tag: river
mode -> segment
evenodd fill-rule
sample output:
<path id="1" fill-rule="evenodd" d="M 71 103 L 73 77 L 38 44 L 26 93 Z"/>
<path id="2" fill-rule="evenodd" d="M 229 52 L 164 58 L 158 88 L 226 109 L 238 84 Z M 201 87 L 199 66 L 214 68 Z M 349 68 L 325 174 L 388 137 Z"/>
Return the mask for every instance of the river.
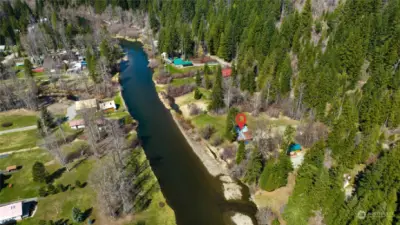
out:
<path id="1" fill-rule="evenodd" d="M 150 164 L 159 181 L 161 189 L 168 203 L 175 212 L 177 225 L 217 225 L 230 224 L 229 218 L 234 210 L 252 217 L 254 222 L 255 206 L 247 200 L 241 201 L 226 201 L 223 196 L 223 188 L 219 179 L 210 175 L 202 163 L 193 151 L 175 123 L 168 109 L 161 103 L 152 80 L 152 71 L 147 67 L 148 59 L 140 43 L 121 41 L 122 47 L 127 52 L 129 61 L 121 63 L 121 83 L 123 90 L 123 97 L 132 117 L 139 122 L 138 134 Z M 247 195 L 248 199 L 248 191 L 246 187 Z"/>

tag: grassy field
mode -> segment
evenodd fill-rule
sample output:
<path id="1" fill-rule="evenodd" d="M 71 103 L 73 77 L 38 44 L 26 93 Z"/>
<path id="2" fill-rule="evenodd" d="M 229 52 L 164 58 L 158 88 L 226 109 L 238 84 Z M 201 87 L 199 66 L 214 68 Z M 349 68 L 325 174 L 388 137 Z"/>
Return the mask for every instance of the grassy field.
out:
<path id="1" fill-rule="evenodd" d="M 37 123 L 37 117 L 35 113 L 27 112 L 21 112 L 23 113 L 15 112 L 7 112 L 3 113 L 0 113 L 0 125 L 6 122 L 11 122 L 13 126 L 6 127 L 0 126 L 0 131 L 5 130 L 13 129 L 27 126 L 36 125 Z"/>
<path id="2" fill-rule="evenodd" d="M 96 195 L 92 188 L 87 184 L 84 188 L 75 187 L 75 181 L 78 180 L 82 183 L 87 182 L 90 171 L 95 163 L 95 159 L 89 159 L 80 164 L 75 168 L 70 171 L 64 171 L 61 176 L 61 177 L 55 180 L 54 185 L 60 184 L 73 186 L 74 188 L 57 194 L 48 196 L 39 200 L 38 205 L 38 209 L 34 217 L 22 221 L 18 224 L 24 225 L 37 224 L 41 220 L 51 220 L 55 221 L 61 219 L 69 219 L 71 222 L 72 208 L 77 207 L 84 211 L 93 208 L 93 212 L 89 218 L 93 218 L 96 213 L 95 202 Z"/>
<path id="3" fill-rule="evenodd" d="M 5 180 L 5 184 L 13 184 L 12 188 L 6 187 L 3 188 L 0 193 L 0 203 L 4 203 L 21 199 L 29 198 L 33 197 L 37 197 L 38 193 L 38 189 L 40 188 L 41 184 L 33 182 L 32 178 L 32 174 L 31 170 L 33 165 L 36 161 L 40 162 L 45 163 L 53 159 L 46 151 L 39 149 L 36 150 L 9 155 L 8 157 L 0 159 L 1 170 L 3 170 L 8 166 L 14 165 L 23 167 L 12 174 L 9 178 Z M 53 164 L 46 166 L 47 170 L 51 173 L 56 170 L 58 165 Z"/>
<path id="4" fill-rule="evenodd" d="M 192 119 L 193 125 L 194 125 L 199 128 L 205 127 L 205 126 L 209 124 L 214 126 L 216 129 L 216 133 L 222 136 L 223 136 L 225 131 L 226 115 L 218 116 L 220 115 L 216 116 L 207 114 L 202 114 L 197 116 Z"/>
<path id="5" fill-rule="evenodd" d="M 0 153 L 10 151 L 22 149 L 35 147 L 37 145 L 38 137 L 37 131 L 36 129 L 34 130 L 16 132 L 0 135 Z"/>
<path id="6" fill-rule="evenodd" d="M 173 80 L 170 84 L 173 86 L 180 86 L 186 84 L 195 84 L 195 79 L 191 77 L 190 78 L 186 78 L 174 79 Z"/>

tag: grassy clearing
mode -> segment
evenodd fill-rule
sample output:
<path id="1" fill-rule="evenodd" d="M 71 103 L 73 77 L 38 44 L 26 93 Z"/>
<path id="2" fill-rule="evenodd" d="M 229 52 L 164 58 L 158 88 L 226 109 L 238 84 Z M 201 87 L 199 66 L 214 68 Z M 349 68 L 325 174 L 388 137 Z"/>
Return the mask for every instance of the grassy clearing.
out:
<path id="1" fill-rule="evenodd" d="M 1 158 L 0 161 L 1 168 L 0 169 L 4 170 L 8 166 L 15 165 L 23 167 L 21 169 L 13 173 L 9 178 L 5 180 L 5 184 L 13 184 L 12 188 L 6 187 L 3 188 L 0 193 L 0 203 L 4 203 L 21 199 L 29 198 L 38 196 L 38 190 L 41 186 L 41 184 L 33 182 L 32 178 L 32 174 L 31 170 L 33 165 L 36 161 L 40 162 L 45 163 L 51 160 L 53 158 L 46 151 L 39 149 L 31 151 L 20 153 L 12 154 L 5 158 Z M 46 167 L 50 173 L 55 171 L 57 169 L 57 165 L 50 165 Z"/>
<path id="2" fill-rule="evenodd" d="M 109 113 L 105 115 L 107 118 L 114 119 L 116 120 L 126 118 L 124 117 L 131 115 L 126 111 L 114 111 L 116 112 Z"/>
<path id="3" fill-rule="evenodd" d="M 74 153 L 81 150 L 81 149 L 85 149 L 88 145 L 89 144 L 85 141 L 79 140 L 75 140 L 77 141 L 74 141 L 69 144 L 64 145 L 62 148 L 63 151 L 65 155 L 69 154 Z"/>
<path id="4" fill-rule="evenodd" d="M 171 83 L 172 86 L 179 86 L 187 84 L 195 84 L 195 79 L 191 77 L 190 78 L 186 78 L 174 79 L 173 80 Z"/>
<path id="5" fill-rule="evenodd" d="M 17 224 L 23 225 L 36 224 L 41 220 L 51 220 L 55 221 L 61 219 L 69 219 L 71 222 L 72 210 L 73 207 L 77 207 L 83 210 L 88 210 L 94 206 L 96 195 L 92 188 L 88 184 L 83 188 L 75 187 L 75 181 L 78 180 L 82 183 L 87 182 L 88 177 L 93 165 L 94 165 L 95 161 L 93 158 L 85 161 L 75 168 L 70 171 L 65 171 L 60 178 L 55 180 L 54 185 L 60 184 L 73 186 L 74 188 L 57 194 L 48 196 L 39 200 L 38 205 L 38 209 L 34 217 L 22 221 Z M 96 209 L 94 208 L 89 218 L 93 218 L 96 213 Z"/>
<path id="6" fill-rule="evenodd" d="M 224 136 L 226 115 L 217 116 L 217 115 L 202 114 L 197 116 L 192 119 L 193 125 L 194 125 L 198 128 L 202 128 L 209 124 L 214 126 L 216 129 L 216 133 L 222 136 Z"/>
<path id="7" fill-rule="evenodd" d="M 122 97 L 120 92 L 118 92 L 118 94 L 114 97 L 114 101 L 117 107 L 117 109 L 124 108 Z"/>
<path id="8" fill-rule="evenodd" d="M 35 130 L 16 132 L 0 135 L 0 153 L 10 151 L 22 149 L 35 147 L 37 145 L 38 135 L 36 128 Z"/>
<path id="9" fill-rule="evenodd" d="M 6 122 L 11 122 L 12 124 L 12 126 L 6 127 L 0 126 L 0 131 L 5 130 L 13 129 L 22 127 L 36 125 L 37 121 L 37 116 L 34 114 L 30 115 L 16 114 L 5 114 L 1 113 L 0 116 L 0 125 Z"/>

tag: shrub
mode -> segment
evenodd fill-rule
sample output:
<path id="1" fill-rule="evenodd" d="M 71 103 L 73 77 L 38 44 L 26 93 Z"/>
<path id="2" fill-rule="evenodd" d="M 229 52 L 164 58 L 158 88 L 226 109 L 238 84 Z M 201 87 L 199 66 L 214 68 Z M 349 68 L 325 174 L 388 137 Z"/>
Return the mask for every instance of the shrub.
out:
<path id="1" fill-rule="evenodd" d="M 193 84 L 186 84 L 176 87 L 169 85 L 167 88 L 167 95 L 173 97 L 178 97 L 184 95 L 193 91 L 195 87 Z"/>
<path id="2" fill-rule="evenodd" d="M 75 183 L 76 186 L 81 188 L 82 186 L 81 182 L 78 180 L 76 180 Z"/>
<path id="3" fill-rule="evenodd" d="M 220 145 L 221 143 L 222 145 L 223 139 L 220 135 L 215 135 L 211 140 L 211 145 L 216 146 Z"/>
<path id="4" fill-rule="evenodd" d="M 235 146 L 232 145 L 232 146 L 225 147 L 221 153 L 220 154 L 220 158 L 224 160 L 228 160 L 233 159 L 235 158 L 236 152 Z"/>
<path id="5" fill-rule="evenodd" d="M 189 113 L 190 116 L 193 116 L 198 115 L 202 113 L 202 111 L 196 104 L 192 103 L 188 105 Z"/>
<path id="6" fill-rule="evenodd" d="M 11 122 L 4 122 L 3 124 L 2 122 L 2 127 L 9 127 L 13 125 L 13 123 Z"/>
<path id="7" fill-rule="evenodd" d="M 66 187 L 62 184 L 58 184 L 57 187 L 57 189 L 61 192 L 62 192 L 66 191 Z"/>
<path id="8" fill-rule="evenodd" d="M 201 129 L 200 128 L 200 133 L 201 137 L 207 140 L 211 137 L 214 132 L 215 134 L 215 127 L 212 125 L 209 124 L 207 125 Z"/>
<path id="9" fill-rule="evenodd" d="M 52 184 L 48 184 L 47 186 L 47 190 L 48 194 L 56 194 L 60 191 Z"/>
<path id="10" fill-rule="evenodd" d="M 292 171 L 293 170 L 291 162 L 289 157 L 284 153 L 282 153 L 277 161 L 275 160 L 269 160 L 266 164 L 262 173 L 260 177 L 259 183 L 261 188 L 267 191 L 272 191 L 287 184 L 287 181 L 288 173 Z"/>
<path id="11" fill-rule="evenodd" d="M 46 197 L 48 193 L 47 192 L 45 188 L 44 187 L 40 187 L 38 191 L 38 193 L 40 197 Z"/>
<path id="12" fill-rule="evenodd" d="M 236 153 L 236 164 L 240 164 L 245 158 L 246 155 L 244 142 L 242 140 L 239 144 L 239 147 L 237 152 Z"/>
<path id="13" fill-rule="evenodd" d="M 200 98 L 201 100 L 202 94 L 198 88 L 196 88 L 194 92 L 194 99 L 199 100 Z"/>
<path id="14" fill-rule="evenodd" d="M 84 216 L 80 209 L 75 207 L 73 207 L 72 212 L 72 217 L 74 222 L 78 222 L 79 223 L 84 221 Z"/>

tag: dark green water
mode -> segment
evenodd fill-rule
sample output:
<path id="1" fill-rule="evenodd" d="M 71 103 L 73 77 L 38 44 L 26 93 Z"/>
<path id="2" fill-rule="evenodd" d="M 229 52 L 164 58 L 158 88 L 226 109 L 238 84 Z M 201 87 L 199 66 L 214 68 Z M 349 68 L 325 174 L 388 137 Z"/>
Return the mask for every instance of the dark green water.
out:
<path id="1" fill-rule="evenodd" d="M 169 205 L 174 209 L 178 225 L 216 225 L 229 224 L 229 212 L 236 211 L 249 215 L 253 218 L 256 211 L 255 205 L 247 201 L 240 201 L 228 202 L 224 200 L 221 184 L 218 179 L 211 176 L 192 150 L 172 118 L 170 113 L 159 100 L 152 78 L 152 71 L 147 67 L 148 59 L 140 44 L 122 41 L 122 46 L 128 54 L 129 62 L 121 64 L 121 84 L 123 88 L 123 97 L 131 114 L 139 123 L 138 133 L 152 168 L 159 181 L 163 193 Z M 244 193 L 247 199 L 249 193 Z"/>

